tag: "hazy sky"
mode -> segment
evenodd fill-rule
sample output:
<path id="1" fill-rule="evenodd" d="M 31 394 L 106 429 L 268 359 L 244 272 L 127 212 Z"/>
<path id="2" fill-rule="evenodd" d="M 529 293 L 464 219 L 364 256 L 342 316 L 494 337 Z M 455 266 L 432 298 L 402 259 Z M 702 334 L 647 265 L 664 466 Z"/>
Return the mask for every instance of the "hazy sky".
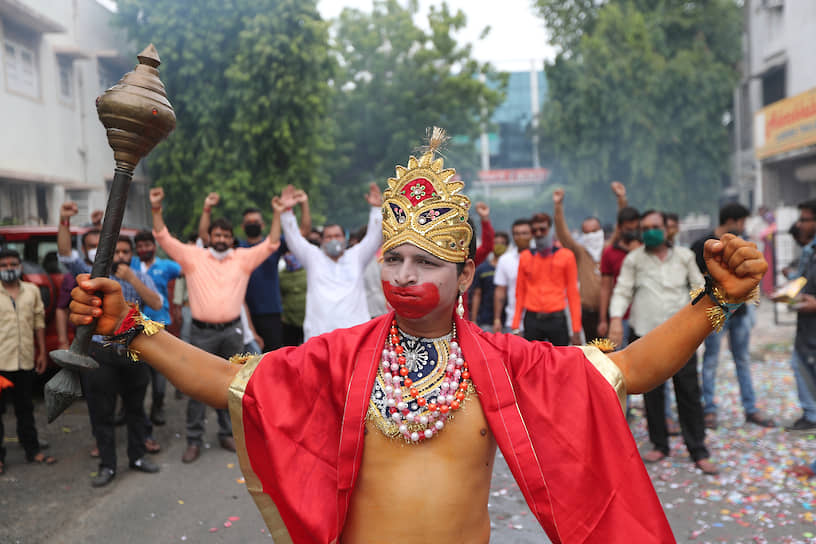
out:
<path id="1" fill-rule="evenodd" d="M 503 70 L 529 69 L 532 60 L 536 60 L 539 66 L 544 59 L 553 58 L 553 50 L 547 42 L 547 35 L 542 22 L 535 14 L 531 6 L 532 0 L 506 0 L 494 1 L 470 0 L 446 0 L 452 10 L 461 9 L 467 16 L 467 27 L 458 35 L 462 40 L 473 44 L 473 54 L 479 60 L 493 62 L 496 67 Z M 345 6 L 370 11 L 373 0 L 318 0 L 318 7 L 324 18 L 335 18 Z M 420 14 L 427 14 L 430 5 L 439 3 L 428 0 L 420 0 Z M 483 41 L 477 42 L 478 34 L 487 26 L 491 27 L 490 33 Z M 421 18 L 418 23 L 425 25 Z"/>
<path id="2" fill-rule="evenodd" d="M 500 70 L 529 70 L 532 60 L 536 61 L 539 67 L 544 59 L 553 58 L 553 50 L 547 42 L 547 35 L 540 18 L 537 17 L 531 7 L 532 0 L 505 0 L 495 1 L 473 0 L 447 0 L 447 4 L 454 10 L 461 9 L 466 13 L 468 22 L 467 26 L 458 37 L 464 41 L 472 43 L 474 56 L 481 61 L 490 61 Z M 373 0 L 318 0 L 318 6 L 323 18 L 335 18 L 345 6 L 370 11 Z M 430 5 L 439 3 L 428 0 L 420 0 L 420 14 L 427 14 Z M 484 40 L 477 42 L 478 34 L 487 26 L 491 27 L 490 33 Z M 111 7 L 114 0 L 96 0 L 101 4 Z M 419 18 L 418 23 L 424 25 L 424 18 Z"/>

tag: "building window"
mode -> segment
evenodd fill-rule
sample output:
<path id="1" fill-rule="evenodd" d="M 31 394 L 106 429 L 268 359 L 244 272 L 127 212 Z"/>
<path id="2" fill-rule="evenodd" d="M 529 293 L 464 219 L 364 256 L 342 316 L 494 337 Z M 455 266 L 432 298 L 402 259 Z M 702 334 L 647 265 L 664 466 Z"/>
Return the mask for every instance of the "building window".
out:
<path id="1" fill-rule="evenodd" d="M 37 60 L 35 52 L 30 48 L 20 43 L 7 39 L 4 43 L 4 59 L 7 88 L 12 91 L 36 98 L 39 98 L 39 84 Z"/>
<path id="2" fill-rule="evenodd" d="M 117 83 L 119 79 L 114 73 L 112 69 L 101 62 L 98 62 L 98 68 L 99 86 L 100 92 L 103 92 Z"/>
<path id="3" fill-rule="evenodd" d="M 786 98 L 786 67 L 783 65 L 766 71 L 762 78 L 762 93 L 763 106 L 766 106 Z"/>
<path id="4" fill-rule="evenodd" d="M 70 58 L 58 57 L 59 97 L 61 101 L 69 105 L 73 105 L 74 97 L 74 79 L 73 60 Z"/>

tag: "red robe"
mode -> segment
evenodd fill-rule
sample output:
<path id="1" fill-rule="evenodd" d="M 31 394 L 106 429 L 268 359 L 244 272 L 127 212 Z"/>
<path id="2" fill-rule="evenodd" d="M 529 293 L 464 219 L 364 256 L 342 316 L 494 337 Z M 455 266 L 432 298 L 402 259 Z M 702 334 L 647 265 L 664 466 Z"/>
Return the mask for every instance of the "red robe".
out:
<path id="1" fill-rule="evenodd" d="M 471 323 L 456 319 L 460 343 L 489 426 L 531 510 L 554 543 L 599 542 L 675 542 L 672 533 L 623 415 L 620 398 L 608 380 L 623 380 L 616 367 L 598 351 L 588 352 L 595 362 L 599 357 L 606 379 L 578 347 L 557 348 L 548 343 L 529 342 L 517 336 L 487 334 Z M 362 457 L 366 411 L 381 355 L 393 313 L 364 324 L 315 337 L 300 347 L 280 349 L 248 363 L 232 383 L 230 405 L 242 469 L 250 490 L 277 544 L 287 542 L 317 544 L 337 542 L 342 533 Z"/>

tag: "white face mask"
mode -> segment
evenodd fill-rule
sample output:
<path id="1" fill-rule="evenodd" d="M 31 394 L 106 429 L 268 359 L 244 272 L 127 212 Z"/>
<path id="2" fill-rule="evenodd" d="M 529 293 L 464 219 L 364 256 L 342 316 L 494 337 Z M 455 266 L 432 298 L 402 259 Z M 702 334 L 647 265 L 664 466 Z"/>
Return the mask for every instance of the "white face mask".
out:
<path id="1" fill-rule="evenodd" d="M 579 243 L 585 247 L 592 257 L 594 261 L 599 262 L 600 260 L 604 245 L 604 233 L 602 229 L 600 229 L 592 232 L 583 234 L 579 236 Z"/>
<path id="2" fill-rule="evenodd" d="M 221 261 L 233 252 L 233 251 L 232 247 L 224 251 L 217 251 L 211 247 L 209 248 L 208 248 L 210 252 L 217 260 Z"/>
<path id="3" fill-rule="evenodd" d="M 90 262 L 93 263 L 95 259 L 97 252 L 97 248 L 92 248 L 87 251 L 87 257 Z"/>

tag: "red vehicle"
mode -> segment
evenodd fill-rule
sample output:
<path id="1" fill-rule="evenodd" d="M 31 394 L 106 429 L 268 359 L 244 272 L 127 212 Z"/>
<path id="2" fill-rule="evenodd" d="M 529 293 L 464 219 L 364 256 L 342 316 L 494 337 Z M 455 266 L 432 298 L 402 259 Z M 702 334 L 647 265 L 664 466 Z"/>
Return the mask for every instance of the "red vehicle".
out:
<path id="1" fill-rule="evenodd" d="M 46 321 L 46 348 L 49 352 L 60 347 L 55 324 L 55 313 L 58 294 L 66 271 L 63 265 L 59 262 L 57 254 L 57 226 L 0 226 L 0 246 L 16 250 L 22 256 L 23 280 L 33 283 L 39 287 L 45 309 Z M 72 241 L 73 247 L 77 247 L 82 234 L 92 229 L 89 227 L 71 227 Z M 45 375 L 49 377 L 56 371 L 56 365 L 49 358 L 49 370 Z M 122 233 L 133 237 L 138 230 L 128 228 L 122 228 Z M 74 333 L 69 329 L 69 340 Z"/>

